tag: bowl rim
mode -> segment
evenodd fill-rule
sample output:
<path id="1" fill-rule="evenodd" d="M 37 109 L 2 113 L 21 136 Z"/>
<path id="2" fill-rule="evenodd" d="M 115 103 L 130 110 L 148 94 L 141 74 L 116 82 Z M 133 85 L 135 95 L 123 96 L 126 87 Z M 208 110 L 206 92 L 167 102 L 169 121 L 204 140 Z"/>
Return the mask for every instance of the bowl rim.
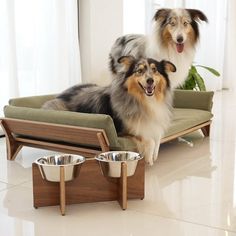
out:
<path id="1" fill-rule="evenodd" d="M 127 162 L 138 161 L 142 159 L 144 157 L 139 153 L 131 151 L 109 151 L 107 152 L 103 152 L 95 156 L 95 158 L 97 161 L 104 162 L 109 162 L 118 163 Z M 100 156 L 105 154 L 114 153 L 127 153 L 127 152 L 135 154 L 137 154 L 137 156 L 135 160 L 127 160 L 117 161 L 100 159 L 99 155 Z"/>
<path id="2" fill-rule="evenodd" d="M 86 158 L 84 156 L 75 154 L 57 154 L 55 155 L 50 155 L 38 158 L 38 159 L 34 161 L 34 163 L 40 166 L 55 167 L 63 167 L 72 166 L 79 165 L 85 162 Z M 61 156 L 74 156 L 79 157 L 79 160 L 81 160 L 77 163 L 64 164 L 56 165 L 44 164 L 39 162 L 40 159 L 52 157 L 52 156 L 56 157 Z"/>

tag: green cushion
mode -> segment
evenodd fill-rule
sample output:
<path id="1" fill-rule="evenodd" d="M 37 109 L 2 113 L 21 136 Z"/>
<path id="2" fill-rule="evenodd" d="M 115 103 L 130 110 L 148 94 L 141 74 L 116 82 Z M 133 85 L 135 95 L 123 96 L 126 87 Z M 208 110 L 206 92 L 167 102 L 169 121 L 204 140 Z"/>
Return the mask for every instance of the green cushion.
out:
<path id="1" fill-rule="evenodd" d="M 166 137 L 170 136 L 179 132 L 190 128 L 210 120 L 213 116 L 212 113 L 207 111 L 195 109 L 188 109 L 178 108 L 174 108 L 173 111 L 173 118 L 171 124 L 171 125 L 165 134 L 164 137 Z"/>
<path id="2" fill-rule="evenodd" d="M 120 148 L 116 150 L 132 151 L 137 151 L 136 145 L 132 140 L 131 138 L 125 137 L 118 137 L 118 141 L 120 145 Z"/>
<path id="3" fill-rule="evenodd" d="M 41 108 L 43 104 L 47 101 L 52 99 L 55 98 L 55 95 L 42 95 L 40 96 L 33 96 L 25 97 L 10 99 L 9 101 L 9 105 L 20 107 L 40 108 Z"/>
<path id="4" fill-rule="evenodd" d="M 197 109 L 209 111 L 211 111 L 213 103 L 212 101 L 213 99 L 214 92 L 210 91 L 202 91 L 184 90 L 175 90 L 174 93 L 173 106 L 176 108 L 180 108 Z"/>

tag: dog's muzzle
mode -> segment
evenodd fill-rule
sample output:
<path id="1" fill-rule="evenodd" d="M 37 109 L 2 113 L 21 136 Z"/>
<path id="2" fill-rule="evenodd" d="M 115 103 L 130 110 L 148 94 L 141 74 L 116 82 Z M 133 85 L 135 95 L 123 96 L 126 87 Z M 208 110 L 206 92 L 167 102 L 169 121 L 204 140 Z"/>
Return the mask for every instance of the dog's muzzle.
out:
<path id="1" fill-rule="evenodd" d="M 176 49 L 178 53 L 182 53 L 184 49 L 184 40 L 183 36 L 179 35 L 177 38 Z"/>
<path id="2" fill-rule="evenodd" d="M 144 86 L 139 82 L 140 87 L 142 88 L 147 96 L 152 96 L 154 93 L 155 89 L 154 80 L 152 78 L 148 78 L 146 81 L 146 86 Z"/>

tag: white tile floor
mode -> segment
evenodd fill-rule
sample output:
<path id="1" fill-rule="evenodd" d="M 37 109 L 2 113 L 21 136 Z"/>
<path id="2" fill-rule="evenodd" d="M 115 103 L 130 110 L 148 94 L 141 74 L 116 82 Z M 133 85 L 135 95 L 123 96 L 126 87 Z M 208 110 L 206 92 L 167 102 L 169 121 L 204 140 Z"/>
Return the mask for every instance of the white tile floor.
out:
<path id="1" fill-rule="evenodd" d="M 236 144 L 235 131 L 236 99 L 233 93 L 225 91 L 216 93 L 213 112 L 214 118 L 210 138 L 203 138 L 200 132 L 189 135 L 181 140 L 172 142 L 161 146 L 159 158 L 153 167 L 146 167 L 146 195 L 144 201 L 136 200 L 128 201 L 128 207 L 127 211 L 122 211 L 116 202 L 110 202 L 87 204 L 82 204 L 67 206 L 67 216 L 61 217 L 58 207 L 46 207 L 35 210 L 32 205 L 32 196 L 31 163 L 46 152 L 33 149 L 24 149 L 14 162 L 6 161 L 5 139 L 0 139 L 0 236 L 50 236 L 54 235 L 113 236 L 141 236 L 145 235 L 178 236 L 236 236 Z"/>

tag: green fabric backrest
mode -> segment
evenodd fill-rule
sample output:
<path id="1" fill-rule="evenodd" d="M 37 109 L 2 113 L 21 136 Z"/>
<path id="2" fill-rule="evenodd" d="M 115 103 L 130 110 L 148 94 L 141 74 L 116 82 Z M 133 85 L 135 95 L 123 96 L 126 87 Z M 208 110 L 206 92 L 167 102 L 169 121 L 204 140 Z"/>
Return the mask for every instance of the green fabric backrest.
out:
<path id="1" fill-rule="evenodd" d="M 43 104 L 47 101 L 52 99 L 55 98 L 56 95 L 42 95 L 38 96 L 32 96 L 26 97 L 14 98 L 9 100 L 9 105 L 20 107 L 38 108 L 41 108 Z"/>
<path id="2" fill-rule="evenodd" d="M 201 91 L 183 90 L 175 90 L 174 93 L 173 106 L 176 108 L 181 108 L 198 109 L 207 111 L 211 111 L 213 103 L 213 98 L 214 92 L 210 91 L 202 92 L 204 91 L 199 92 Z"/>

